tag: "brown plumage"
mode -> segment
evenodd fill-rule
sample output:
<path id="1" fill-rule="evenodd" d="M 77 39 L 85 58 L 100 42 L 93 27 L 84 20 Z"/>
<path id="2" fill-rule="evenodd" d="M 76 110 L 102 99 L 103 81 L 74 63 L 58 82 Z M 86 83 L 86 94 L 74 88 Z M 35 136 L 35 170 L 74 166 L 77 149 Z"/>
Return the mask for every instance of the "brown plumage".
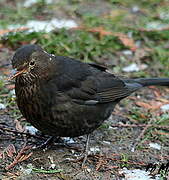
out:
<path id="1" fill-rule="evenodd" d="M 152 85 L 156 85 L 169 86 L 169 78 L 163 78 L 121 79 L 114 75 L 106 72 L 106 68 L 98 65 L 85 63 L 66 57 L 50 55 L 39 46 L 35 45 L 27 45 L 18 49 L 13 57 L 12 62 L 13 68 L 17 69 L 17 73 L 12 77 L 16 77 L 15 86 L 18 107 L 28 122 L 44 133 L 54 136 L 59 136 L 63 137 L 68 136 L 73 137 L 91 133 L 93 131 L 101 125 L 111 114 L 116 104 L 121 100 L 142 87 Z"/>

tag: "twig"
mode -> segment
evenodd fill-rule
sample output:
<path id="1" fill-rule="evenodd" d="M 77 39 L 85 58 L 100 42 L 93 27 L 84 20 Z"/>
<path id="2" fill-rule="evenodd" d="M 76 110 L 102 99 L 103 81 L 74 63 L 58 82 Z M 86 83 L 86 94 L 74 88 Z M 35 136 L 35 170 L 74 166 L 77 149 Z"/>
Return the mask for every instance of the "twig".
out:
<path id="1" fill-rule="evenodd" d="M 28 146 L 24 145 L 22 149 L 21 149 L 16 157 L 11 164 L 5 167 L 5 170 L 8 170 L 15 166 L 17 164 L 28 159 L 31 155 L 32 156 L 33 153 L 31 152 L 27 155 L 25 155 L 25 152 L 30 149 L 32 148 L 32 146 Z"/>
<path id="2" fill-rule="evenodd" d="M 20 132 L 16 130 L 11 128 L 11 129 L 8 128 L 0 125 L 0 128 L 1 130 L 11 132 L 15 134 L 20 134 L 25 135 L 36 138 L 41 139 L 42 139 L 46 140 L 47 139 L 41 136 L 34 135 L 26 132 Z"/>

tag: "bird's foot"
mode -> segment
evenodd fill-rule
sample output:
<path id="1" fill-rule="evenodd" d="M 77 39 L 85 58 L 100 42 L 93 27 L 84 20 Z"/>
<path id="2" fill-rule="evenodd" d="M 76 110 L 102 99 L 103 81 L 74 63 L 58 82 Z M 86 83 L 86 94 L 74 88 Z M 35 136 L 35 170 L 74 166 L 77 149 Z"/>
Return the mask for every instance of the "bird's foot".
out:
<path id="1" fill-rule="evenodd" d="M 46 140 L 46 141 L 41 144 L 37 146 L 33 147 L 33 150 L 37 150 L 41 149 L 45 150 L 49 148 L 54 142 L 55 138 L 54 136 L 50 137 Z"/>

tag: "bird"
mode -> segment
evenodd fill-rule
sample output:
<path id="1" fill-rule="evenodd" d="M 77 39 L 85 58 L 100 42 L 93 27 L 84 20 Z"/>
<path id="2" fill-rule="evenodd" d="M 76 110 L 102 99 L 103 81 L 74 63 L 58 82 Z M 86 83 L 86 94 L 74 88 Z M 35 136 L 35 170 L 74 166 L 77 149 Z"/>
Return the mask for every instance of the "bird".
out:
<path id="1" fill-rule="evenodd" d="M 169 78 L 122 78 L 107 71 L 107 67 L 92 63 L 87 63 L 67 57 L 54 55 L 46 52 L 43 48 L 38 45 L 32 44 L 28 44 L 18 48 L 12 58 L 12 64 L 14 72 L 10 79 L 15 79 L 15 83 L 16 101 L 19 109 L 28 122 L 42 132 L 48 135 L 58 137 L 76 137 L 89 134 L 98 128 L 105 120 L 109 118 L 117 104 L 123 99 L 127 97 L 136 91 L 144 87 L 154 85 L 165 86 L 169 86 Z"/>

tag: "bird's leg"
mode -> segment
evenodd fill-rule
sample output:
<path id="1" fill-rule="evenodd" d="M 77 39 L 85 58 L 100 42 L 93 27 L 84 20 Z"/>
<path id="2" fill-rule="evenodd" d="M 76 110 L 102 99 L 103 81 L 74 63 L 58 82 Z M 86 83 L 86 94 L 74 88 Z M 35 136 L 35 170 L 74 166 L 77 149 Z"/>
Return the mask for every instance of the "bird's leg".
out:
<path id="1" fill-rule="evenodd" d="M 82 164 L 82 168 L 83 168 L 87 159 L 89 151 L 88 152 L 89 148 L 90 134 L 89 135 L 88 133 L 85 147 L 84 154 L 84 158 Z"/>

